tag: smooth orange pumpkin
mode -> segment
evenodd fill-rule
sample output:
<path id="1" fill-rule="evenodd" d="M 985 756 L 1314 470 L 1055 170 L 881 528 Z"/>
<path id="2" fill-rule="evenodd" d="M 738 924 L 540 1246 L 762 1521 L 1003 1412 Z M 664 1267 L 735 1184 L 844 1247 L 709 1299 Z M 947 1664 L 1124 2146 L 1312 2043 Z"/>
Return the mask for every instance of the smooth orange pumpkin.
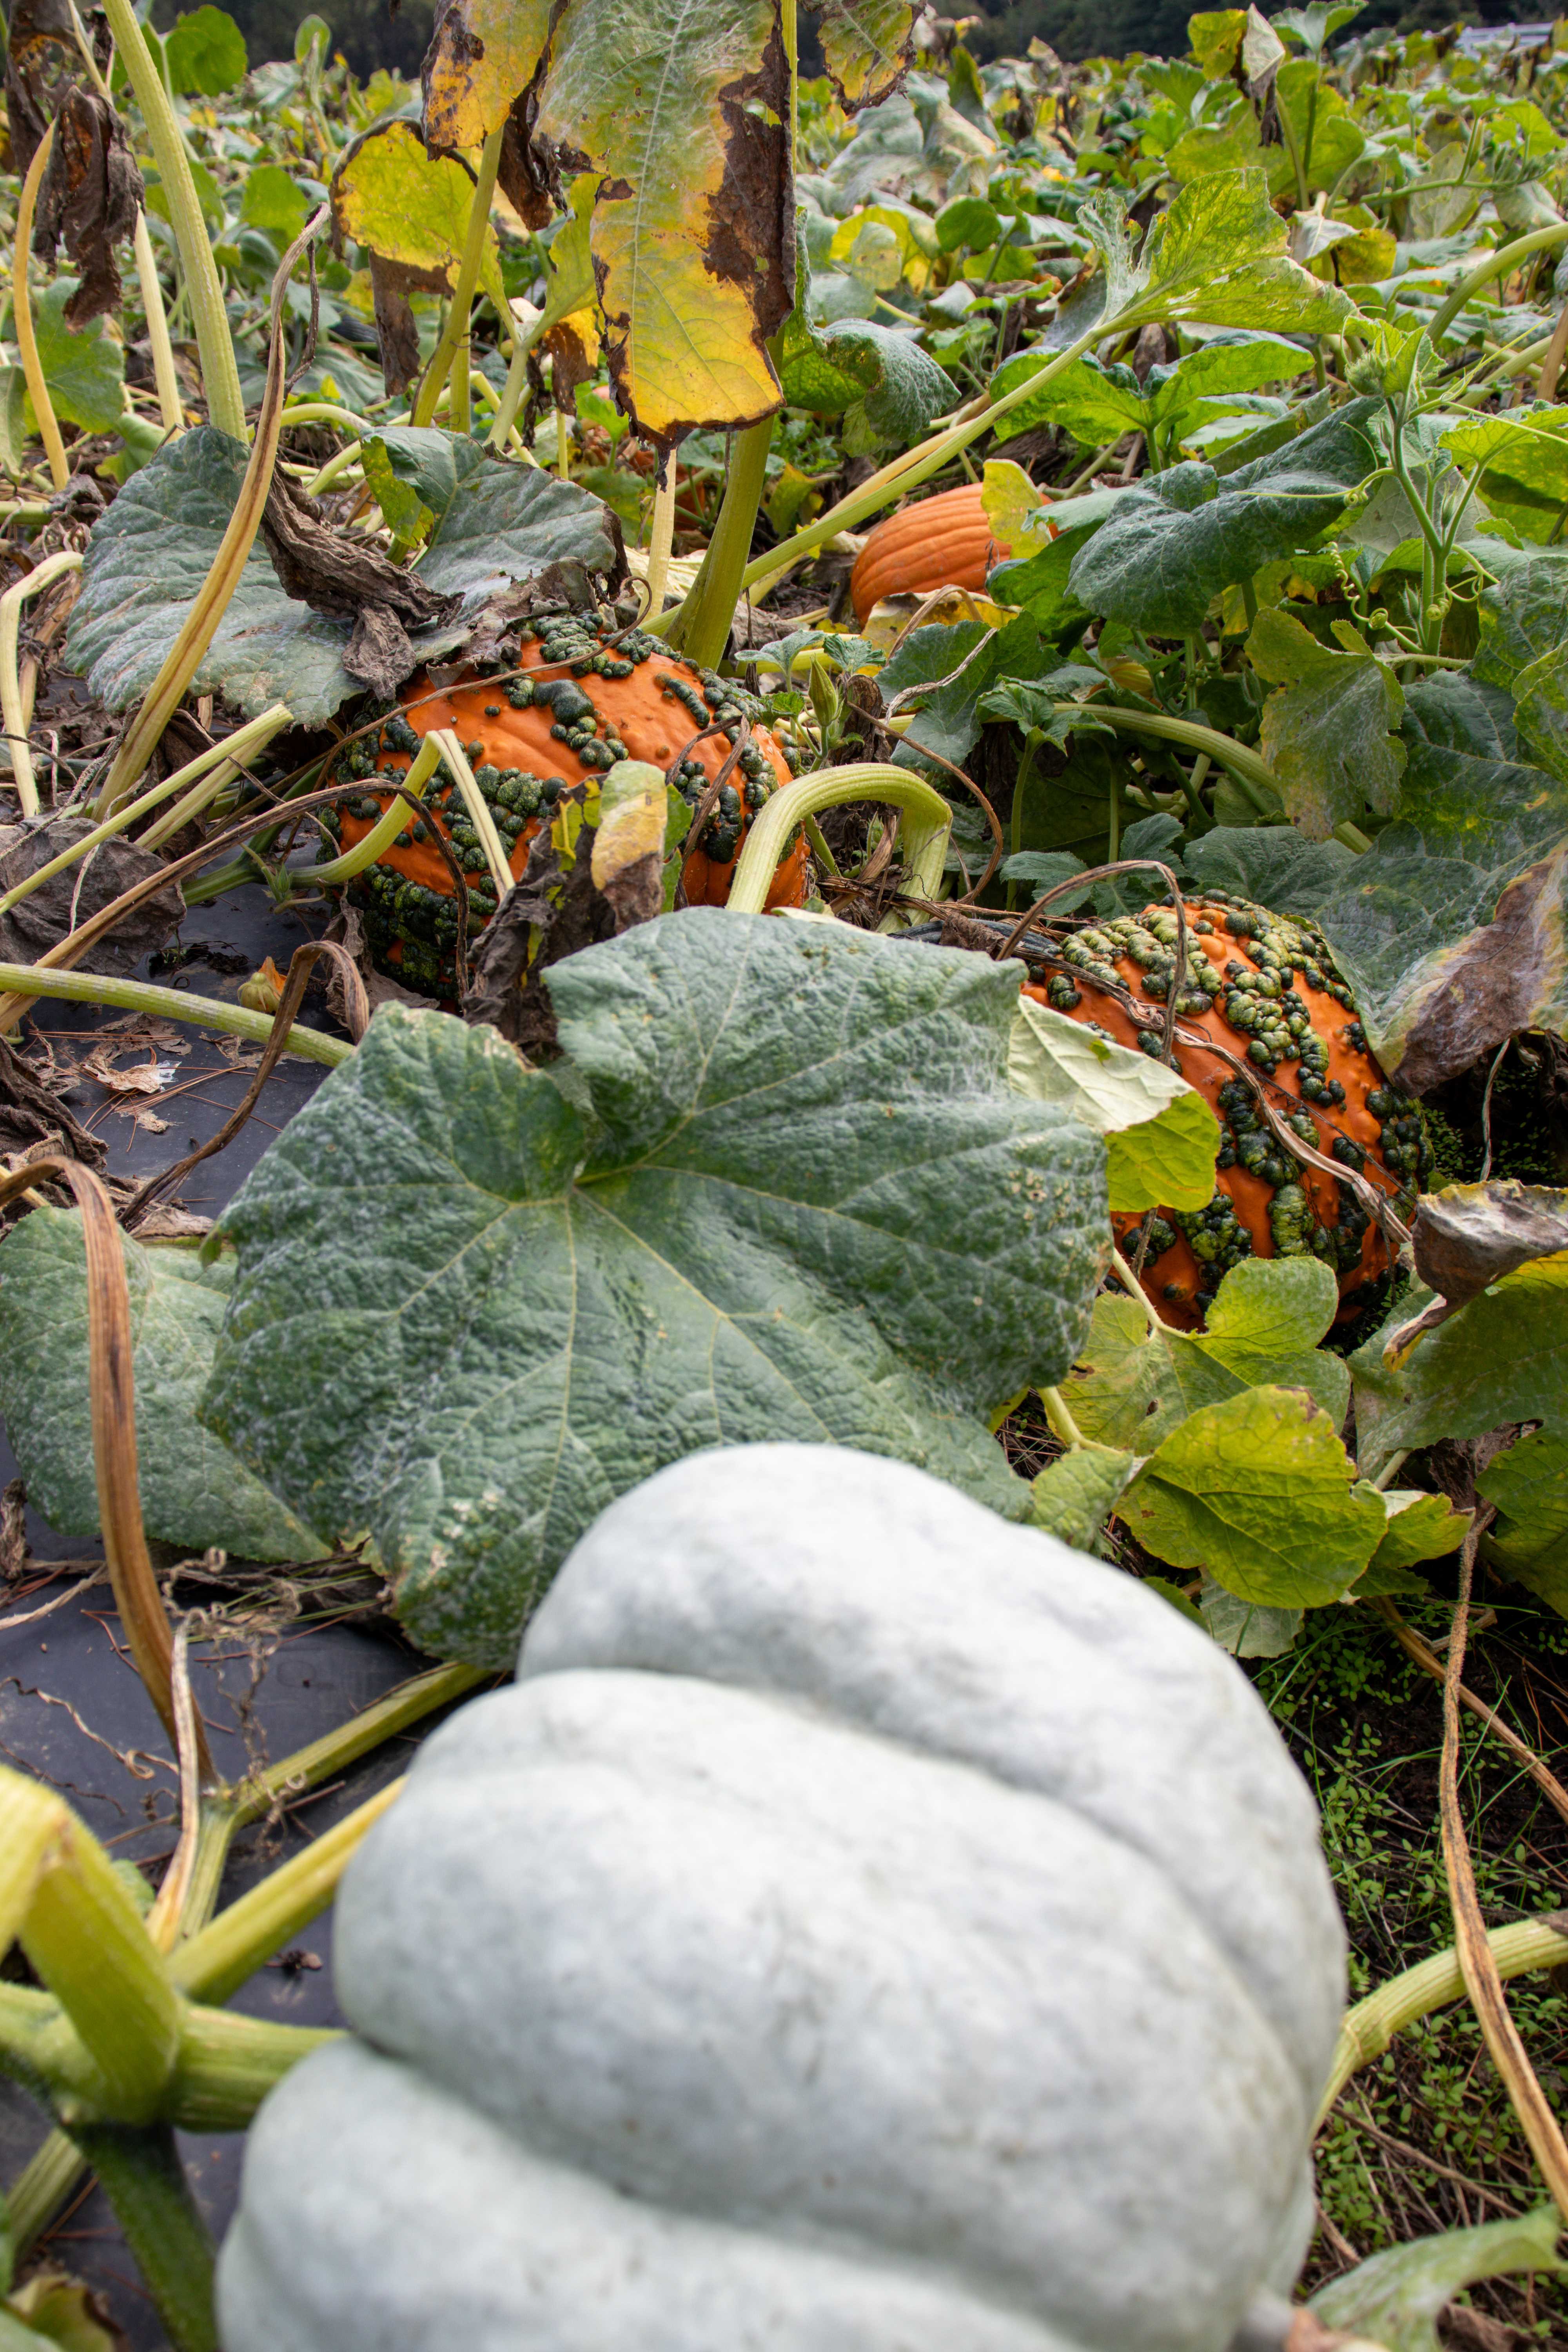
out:
<path id="1" fill-rule="evenodd" d="M 1321 937 L 1310 923 L 1277 916 L 1219 892 L 1185 903 L 1189 971 L 1178 1022 L 1247 1063 L 1274 1108 L 1306 1142 L 1367 1178 L 1403 1214 L 1431 1165 L 1419 1107 L 1387 1078 L 1368 1048 L 1354 1004 Z M 1205 1097 L 1222 1124 L 1214 1201 L 1201 1213 L 1154 1212 L 1142 1281 L 1160 1314 L 1183 1328 L 1197 1326 L 1226 1268 L 1247 1255 L 1316 1255 L 1336 1273 L 1342 1295 L 1338 1320 L 1352 1320 L 1374 1303 L 1392 1267 L 1387 1240 L 1350 1186 L 1289 1155 L 1258 1115 L 1254 1090 L 1216 1052 L 1182 1044 L 1174 1055 L 1180 1073 Z M 1158 1053 L 1173 964 L 1177 919 L 1168 905 L 1089 927 L 1064 940 L 1058 970 L 1024 991 L 1131 1048 Z M 1135 1017 L 1105 991 L 1118 982 L 1146 1009 Z M 1119 1239 L 1135 1244 L 1142 1217 L 1114 1218 Z"/>
<path id="2" fill-rule="evenodd" d="M 925 595 L 945 586 L 983 591 L 991 567 L 1006 558 L 1009 549 L 996 539 L 983 505 L 983 483 L 969 483 L 907 506 L 877 525 L 868 534 L 850 576 L 850 594 L 858 624 L 862 625 L 878 601 L 891 595 Z"/>
<path id="3" fill-rule="evenodd" d="M 342 770 L 365 779 L 367 791 L 341 808 L 336 830 L 345 849 L 363 838 L 391 801 L 377 777 L 405 772 L 421 737 L 435 728 L 455 729 L 502 835 L 514 879 L 524 872 L 531 843 L 561 798 L 623 758 L 647 760 L 667 770 L 699 730 L 726 721 L 736 734 L 742 708 L 741 688 L 689 665 L 639 632 L 607 645 L 595 620 L 570 615 L 544 619 L 521 646 L 521 676 L 498 680 L 474 675 L 439 690 L 422 674 L 405 689 L 401 709 L 345 754 Z M 479 928 L 496 909 L 492 878 L 456 788 L 439 781 L 426 794 L 426 809 L 356 885 L 377 962 L 433 993 L 449 992 L 456 931 L 455 884 L 437 839 L 445 839 L 468 875 L 471 927 Z M 682 882 L 690 903 L 723 905 L 754 809 L 792 775 L 772 733 L 756 726 L 685 865 Z M 732 748 L 730 736 L 720 732 L 690 746 L 679 772 L 679 787 L 695 806 Z M 777 869 L 767 904 L 804 905 L 809 879 L 807 845 L 797 835 Z"/>

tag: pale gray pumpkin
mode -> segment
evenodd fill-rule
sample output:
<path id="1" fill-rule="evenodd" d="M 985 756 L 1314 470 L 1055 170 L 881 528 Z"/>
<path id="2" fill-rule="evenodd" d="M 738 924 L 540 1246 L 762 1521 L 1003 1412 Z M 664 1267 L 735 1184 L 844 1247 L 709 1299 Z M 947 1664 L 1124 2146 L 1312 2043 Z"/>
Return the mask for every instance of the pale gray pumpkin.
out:
<path id="1" fill-rule="evenodd" d="M 1001 1519 L 919 1470 L 837 1448 L 759 1445 L 689 1457 L 613 1504 L 574 1549 L 526 1637 L 517 1685 L 465 1707 L 421 1752 L 407 1793 L 364 1843 L 337 1903 L 338 1995 L 359 2036 L 312 2057 L 272 2095 L 255 2126 L 219 2282 L 226 2352 L 1220 2352 L 1258 2291 L 1289 2286 L 1307 2242 L 1309 2126 L 1342 2005 L 1344 1944 L 1306 1788 L 1244 1675 L 1205 1635 L 1133 1579 Z"/>

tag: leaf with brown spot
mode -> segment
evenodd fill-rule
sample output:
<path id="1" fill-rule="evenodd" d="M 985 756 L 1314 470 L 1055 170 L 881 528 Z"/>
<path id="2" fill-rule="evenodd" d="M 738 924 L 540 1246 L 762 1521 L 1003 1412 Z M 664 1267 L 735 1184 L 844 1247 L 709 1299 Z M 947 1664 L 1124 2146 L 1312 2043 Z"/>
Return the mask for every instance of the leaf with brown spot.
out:
<path id="1" fill-rule="evenodd" d="M 734 429 L 776 411 L 781 394 L 764 344 L 793 308 L 795 257 L 787 132 L 788 83 L 778 0 L 637 0 L 614 10 L 570 0 L 559 10 L 545 56 L 546 14 L 533 0 L 454 0 L 443 16 L 426 75 L 426 129 L 432 146 L 473 145 L 506 119 L 520 91 L 536 82 L 531 146 L 594 177 L 598 193 L 590 225 L 590 247 L 613 382 L 623 409 L 647 437 L 667 444 L 691 428 Z"/>
<path id="2" fill-rule="evenodd" d="M 908 0 L 814 0 L 824 58 L 829 77 L 849 111 L 881 103 L 900 86 L 909 62 L 914 12 Z"/>

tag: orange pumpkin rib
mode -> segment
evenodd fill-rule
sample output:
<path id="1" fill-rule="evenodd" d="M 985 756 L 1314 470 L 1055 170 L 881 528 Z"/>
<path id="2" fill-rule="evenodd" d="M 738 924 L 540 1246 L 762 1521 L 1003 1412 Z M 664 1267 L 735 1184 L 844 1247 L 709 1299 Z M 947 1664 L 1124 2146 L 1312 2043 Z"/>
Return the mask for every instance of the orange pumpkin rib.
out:
<path id="1" fill-rule="evenodd" d="M 1275 917 L 1220 893 L 1186 904 L 1191 973 L 1179 1023 L 1250 1065 L 1268 1087 L 1270 1103 L 1321 1153 L 1352 1166 L 1394 1204 L 1407 1210 L 1412 1178 L 1423 1178 L 1430 1163 L 1417 1107 L 1391 1084 L 1368 1049 L 1352 1001 L 1320 936 L 1307 924 Z M 1248 1089 L 1220 1054 L 1198 1045 L 1177 1047 L 1177 1069 L 1207 1100 L 1221 1124 L 1222 1142 L 1210 1208 L 1194 1215 L 1157 1209 L 1142 1281 L 1159 1313 L 1180 1328 L 1196 1328 L 1227 1264 L 1246 1255 L 1316 1255 L 1337 1275 L 1342 1322 L 1364 1313 L 1392 1268 L 1388 1242 L 1348 1186 L 1288 1154 L 1256 1117 Z M 1096 924 L 1066 943 L 1063 970 L 1025 992 L 1136 1050 L 1148 1050 L 1163 1019 L 1163 978 L 1175 924 L 1172 908 L 1152 906 L 1139 917 Z M 1142 1021 L 1103 991 L 1112 978 L 1150 1007 Z M 1118 1240 L 1135 1241 L 1142 1217 L 1113 1217 Z M 1305 1015 L 1300 1030 L 1280 1052 L 1281 1020 Z M 1199 992 L 1205 976 L 1221 984 Z"/>

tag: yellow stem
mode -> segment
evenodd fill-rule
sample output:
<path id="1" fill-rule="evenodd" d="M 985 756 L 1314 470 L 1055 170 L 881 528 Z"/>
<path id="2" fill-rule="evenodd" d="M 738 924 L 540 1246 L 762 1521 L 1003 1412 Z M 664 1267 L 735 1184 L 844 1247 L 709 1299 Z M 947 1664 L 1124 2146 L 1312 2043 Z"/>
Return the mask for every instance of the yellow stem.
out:
<path id="1" fill-rule="evenodd" d="M 155 252 L 143 212 L 138 210 L 134 237 L 134 254 L 147 325 L 162 423 L 170 434 L 181 432 L 185 422 Z"/>
<path id="2" fill-rule="evenodd" d="M 51 153 L 55 128 L 51 121 L 40 142 L 26 176 L 18 204 L 13 261 L 13 286 L 15 330 L 27 390 L 46 450 L 55 490 L 64 489 L 70 478 L 70 469 L 37 350 L 34 329 L 28 279 L 29 253 L 38 190 Z"/>
<path id="3" fill-rule="evenodd" d="M 65 550 L 45 559 L 0 597 L 0 707 L 21 814 L 26 816 L 37 816 L 41 810 L 27 739 L 28 716 L 17 667 L 21 606 L 58 578 L 81 567 L 81 554 Z"/>

